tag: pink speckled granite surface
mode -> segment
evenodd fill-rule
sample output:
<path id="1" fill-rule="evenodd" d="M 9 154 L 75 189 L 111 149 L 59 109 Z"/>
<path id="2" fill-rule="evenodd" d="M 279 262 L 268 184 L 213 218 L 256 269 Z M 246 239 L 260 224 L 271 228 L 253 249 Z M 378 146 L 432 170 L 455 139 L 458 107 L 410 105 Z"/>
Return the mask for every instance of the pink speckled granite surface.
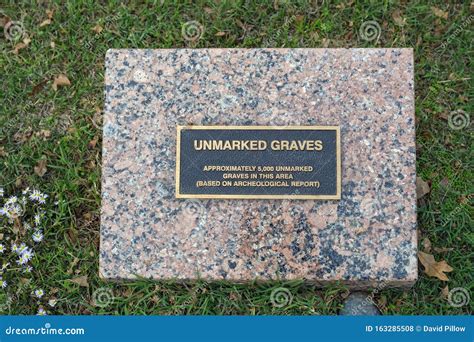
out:
<path id="1" fill-rule="evenodd" d="M 319 284 L 340 281 L 356 288 L 384 284 L 391 286 L 409 286 L 417 279 L 416 238 L 415 145 L 413 82 L 413 53 L 410 49 L 171 49 L 167 50 L 109 50 L 106 57 L 106 99 L 103 135 L 102 195 L 100 274 L 106 279 L 132 279 L 137 276 L 159 279 L 203 279 L 236 281 L 278 279 L 302 279 Z M 176 125 L 340 125 L 342 146 L 342 198 L 338 201 L 295 200 L 181 200 L 175 199 Z"/>

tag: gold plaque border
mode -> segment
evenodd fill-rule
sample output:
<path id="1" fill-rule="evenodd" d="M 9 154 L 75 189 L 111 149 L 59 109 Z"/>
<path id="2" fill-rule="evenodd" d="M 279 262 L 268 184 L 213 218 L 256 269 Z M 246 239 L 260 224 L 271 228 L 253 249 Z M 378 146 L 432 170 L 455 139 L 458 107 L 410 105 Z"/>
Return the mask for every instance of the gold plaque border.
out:
<path id="1" fill-rule="evenodd" d="M 340 126 L 244 126 L 229 126 L 217 125 L 213 126 L 191 125 L 177 125 L 176 167 L 175 174 L 175 198 L 190 198 L 213 199 L 305 199 L 328 200 L 341 200 L 341 151 Z M 239 129 L 250 130 L 332 130 L 336 131 L 336 169 L 337 173 L 336 182 L 336 195 L 237 195 L 225 194 L 221 195 L 211 194 L 180 194 L 180 167 L 181 151 L 180 147 L 181 141 L 181 131 L 184 129 L 207 130 L 235 130 Z"/>

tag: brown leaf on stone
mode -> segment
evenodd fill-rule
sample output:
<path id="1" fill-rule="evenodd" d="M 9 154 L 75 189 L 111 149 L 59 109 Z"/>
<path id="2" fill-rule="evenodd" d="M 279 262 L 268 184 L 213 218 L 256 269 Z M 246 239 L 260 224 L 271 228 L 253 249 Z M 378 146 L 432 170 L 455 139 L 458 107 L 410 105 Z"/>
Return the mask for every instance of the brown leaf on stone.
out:
<path id="1" fill-rule="evenodd" d="M 396 25 L 400 26 L 404 26 L 406 22 L 406 18 L 403 18 L 400 10 L 395 10 L 392 14 L 392 18 L 394 21 Z"/>
<path id="2" fill-rule="evenodd" d="M 76 284 L 77 284 L 82 287 L 89 287 L 88 278 L 88 276 L 86 275 L 82 276 L 81 276 L 71 279 L 70 280 L 70 281 Z"/>
<path id="3" fill-rule="evenodd" d="M 448 12 L 442 10 L 434 6 L 431 6 L 431 9 L 434 15 L 441 18 L 446 19 L 448 19 Z"/>
<path id="4" fill-rule="evenodd" d="M 96 24 L 91 30 L 95 32 L 96 34 L 100 34 L 103 30 L 103 27 L 98 24 Z"/>
<path id="5" fill-rule="evenodd" d="M 417 177 L 416 180 L 416 189 L 417 199 L 419 199 L 421 198 L 430 192 L 430 187 L 428 183 L 424 181 L 421 177 Z"/>
<path id="6" fill-rule="evenodd" d="M 447 284 L 441 291 L 441 296 L 443 299 L 447 299 L 449 295 L 449 288 Z"/>
<path id="7" fill-rule="evenodd" d="M 60 74 L 54 78 L 53 86 L 52 86 L 55 91 L 58 89 L 58 86 L 70 86 L 71 84 L 69 80 L 66 75 L 62 74 Z"/>
<path id="8" fill-rule="evenodd" d="M 418 253 L 418 257 L 420 262 L 424 267 L 424 271 L 428 276 L 435 277 L 441 280 L 445 281 L 449 281 L 449 279 L 445 273 L 453 271 L 453 268 L 447 264 L 447 262 L 443 260 L 439 262 L 435 261 L 434 256 L 420 251 Z"/>
<path id="9" fill-rule="evenodd" d="M 47 161 L 44 159 L 40 159 L 42 160 L 39 160 L 37 165 L 34 167 L 34 171 L 39 177 L 43 177 L 44 175 L 47 171 Z"/>
<path id="10" fill-rule="evenodd" d="M 430 253 L 431 251 L 431 241 L 427 238 L 425 237 L 422 242 L 423 248 L 425 252 Z"/>

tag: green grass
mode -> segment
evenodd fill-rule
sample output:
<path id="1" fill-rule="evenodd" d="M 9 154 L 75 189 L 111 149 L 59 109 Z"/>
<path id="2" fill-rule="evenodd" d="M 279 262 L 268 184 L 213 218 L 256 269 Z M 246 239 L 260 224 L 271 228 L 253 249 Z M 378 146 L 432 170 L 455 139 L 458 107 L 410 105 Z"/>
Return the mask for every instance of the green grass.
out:
<path id="1" fill-rule="evenodd" d="M 385 289 L 375 295 L 375 301 L 382 305 L 384 314 L 460 314 L 473 312 L 473 302 L 460 308 L 451 307 L 441 293 L 445 286 L 467 288 L 474 297 L 473 267 L 474 241 L 472 210 L 472 129 L 452 130 L 445 119 L 454 110 L 472 111 L 472 16 L 469 2 L 448 4 L 444 1 L 357 1 L 349 5 L 347 1 L 326 1 L 318 8 L 301 1 L 200 1 L 196 2 L 150 1 L 145 4 L 120 5 L 119 1 L 99 5 L 94 1 L 80 0 L 64 5 L 57 1 L 41 5 L 31 2 L 11 1 L 0 9 L 13 20 L 21 21 L 32 42 L 16 55 L 12 51 L 15 45 L 0 35 L 0 184 L 8 195 L 18 193 L 26 186 L 37 187 L 60 201 L 58 206 L 50 206 L 45 238 L 35 258 L 31 284 L 14 296 L 14 301 L 2 311 L 11 314 L 35 314 L 39 304 L 31 299 L 30 290 L 41 286 L 46 292 L 45 298 L 57 298 L 59 303 L 53 308 L 43 305 L 52 314 L 337 314 L 348 291 L 341 286 L 320 289 L 300 283 L 237 284 L 196 282 L 187 284 L 143 281 L 118 284 L 103 283 L 98 276 L 101 134 L 100 110 L 103 106 L 104 57 L 108 48 L 238 47 L 413 47 L 415 52 L 415 83 L 417 124 L 418 174 L 431 184 L 431 193 L 421 200 L 418 207 L 420 241 L 427 237 L 435 248 L 453 248 L 445 252 L 431 251 L 437 260 L 445 260 L 454 268 L 447 283 L 420 273 L 418 284 L 408 291 Z M 188 43 L 181 35 L 182 24 L 197 19 L 206 29 L 198 42 Z M 281 286 L 289 288 L 294 296 L 292 304 L 281 308 L 272 307 L 269 297 L 272 290 Z M 359 26 L 367 20 L 376 20 L 382 28 L 379 41 L 366 42 L 359 35 Z M 110 288 L 116 300 L 106 307 L 95 306 L 91 295 L 100 287 Z M 73 85 L 52 91 L 52 78 L 60 73 L 66 74 Z M 46 159 L 48 170 L 42 178 L 35 174 L 34 167 L 42 157 Z M 68 279 L 87 274 L 89 287 L 81 287 Z M 48 9 L 55 11 L 52 24 L 40 27 Z M 447 20 L 434 15 L 431 5 L 449 13 Z M 47 139 L 37 135 L 42 129 L 52 131 Z M 97 23 L 104 28 L 100 35 L 91 30 Z M 6 290 L 0 290 L 0 304 L 6 300 Z M 406 21 L 401 27 L 394 19 L 397 15 Z M 95 147 L 88 143 L 98 138 Z M 216 36 L 216 32 L 225 32 L 224 36 Z M 437 50 L 445 42 L 446 49 Z"/>

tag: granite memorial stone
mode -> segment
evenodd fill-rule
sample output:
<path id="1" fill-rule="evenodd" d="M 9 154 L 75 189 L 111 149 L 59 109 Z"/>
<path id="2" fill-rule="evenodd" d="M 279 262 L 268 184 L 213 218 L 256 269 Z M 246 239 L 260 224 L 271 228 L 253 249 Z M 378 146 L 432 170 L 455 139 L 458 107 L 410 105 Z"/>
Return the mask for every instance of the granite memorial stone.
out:
<path id="1" fill-rule="evenodd" d="M 413 81 L 413 54 L 411 49 L 190 49 L 134 50 L 108 50 L 106 58 L 106 94 L 103 135 L 100 275 L 107 279 L 132 279 L 138 277 L 185 280 L 197 279 L 237 281 L 302 279 L 320 285 L 338 281 L 354 288 L 377 286 L 411 286 L 417 278 L 416 240 L 415 135 Z"/>

